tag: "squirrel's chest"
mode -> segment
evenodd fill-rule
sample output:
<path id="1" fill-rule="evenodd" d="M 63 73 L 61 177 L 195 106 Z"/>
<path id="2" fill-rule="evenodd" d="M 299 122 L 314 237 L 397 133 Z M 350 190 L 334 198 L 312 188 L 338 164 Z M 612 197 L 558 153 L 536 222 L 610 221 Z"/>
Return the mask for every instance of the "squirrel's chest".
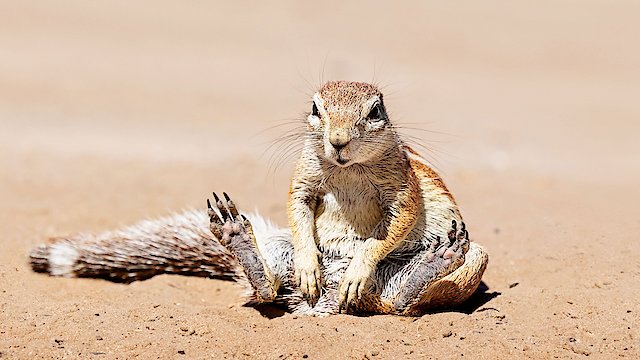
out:
<path id="1" fill-rule="evenodd" d="M 323 252 L 332 252 L 345 255 L 353 253 L 353 247 L 370 236 L 383 216 L 379 192 L 375 186 L 365 178 L 350 174 L 343 174 L 332 178 L 324 184 L 319 195 L 315 215 L 316 233 L 319 245 Z"/>

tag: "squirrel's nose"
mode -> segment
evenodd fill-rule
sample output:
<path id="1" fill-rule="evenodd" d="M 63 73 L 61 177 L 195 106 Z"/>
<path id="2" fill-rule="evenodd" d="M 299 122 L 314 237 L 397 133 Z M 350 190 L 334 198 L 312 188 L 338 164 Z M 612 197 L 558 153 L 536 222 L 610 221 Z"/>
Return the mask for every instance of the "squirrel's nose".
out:
<path id="1" fill-rule="evenodd" d="M 331 142 L 332 145 L 336 151 L 339 151 L 345 147 L 348 143 L 349 142 L 343 143 L 337 143 Z"/>
<path id="2" fill-rule="evenodd" d="M 347 132 L 343 130 L 339 130 L 332 133 L 329 138 L 329 141 L 336 151 L 339 151 L 343 148 L 349 143 L 351 139 L 349 137 Z"/>

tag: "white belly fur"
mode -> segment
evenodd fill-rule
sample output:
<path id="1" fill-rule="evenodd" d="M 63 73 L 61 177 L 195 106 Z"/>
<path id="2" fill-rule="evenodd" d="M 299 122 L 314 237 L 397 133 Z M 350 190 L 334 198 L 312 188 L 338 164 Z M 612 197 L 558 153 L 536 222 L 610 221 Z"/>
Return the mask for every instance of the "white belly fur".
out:
<path id="1" fill-rule="evenodd" d="M 315 219 L 317 239 L 319 247 L 325 255 L 352 256 L 360 242 L 370 237 L 383 215 L 380 202 L 378 190 L 367 180 L 355 173 L 345 171 L 334 175 L 323 186 L 323 192 L 318 199 L 318 205 L 316 210 Z"/>

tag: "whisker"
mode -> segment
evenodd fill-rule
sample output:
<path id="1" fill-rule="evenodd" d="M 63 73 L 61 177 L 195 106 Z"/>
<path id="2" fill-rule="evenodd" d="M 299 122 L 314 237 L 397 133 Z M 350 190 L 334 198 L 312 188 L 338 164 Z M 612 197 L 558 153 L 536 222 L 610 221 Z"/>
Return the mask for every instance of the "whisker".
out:
<path id="1" fill-rule="evenodd" d="M 429 151 L 439 153 L 446 156 L 453 156 L 453 155 L 443 150 L 437 146 L 431 143 L 435 141 L 428 141 L 428 146 L 424 139 L 409 135 L 404 134 L 400 134 L 400 138 L 405 141 L 419 146 Z"/>
<path id="2" fill-rule="evenodd" d="M 309 133 L 306 123 L 300 119 L 289 119 L 277 124 L 269 127 L 261 131 L 261 134 L 276 130 L 280 131 L 284 129 L 277 137 L 267 142 L 268 144 L 260 157 L 268 156 L 268 174 L 275 175 L 280 167 L 288 161 L 293 154 L 299 153 Z"/>
<path id="3" fill-rule="evenodd" d="M 276 153 L 280 151 L 285 147 L 291 144 L 291 143 L 295 143 L 301 140 L 306 134 L 302 131 L 294 131 L 290 133 L 285 134 L 272 141 L 270 145 L 265 149 L 262 155 L 264 155 L 268 152 L 272 151 L 276 152 Z"/>
<path id="4" fill-rule="evenodd" d="M 302 74 L 298 68 L 297 75 L 303 80 L 307 87 L 307 92 L 303 93 L 308 97 L 306 98 L 311 98 L 312 94 L 316 92 L 316 87 L 304 76 Z"/>
<path id="5" fill-rule="evenodd" d="M 302 128 L 304 124 L 299 120 L 295 119 L 290 119 L 292 120 L 287 120 L 271 126 L 265 128 L 257 133 L 257 134 L 261 134 L 260 135 L 273 130 L 287 126 L 295 125 L 299 125 L 295 128 Z"/>
<path id="6" fill-rule="evenodd" d="M 269 174 L 275 175 L 283 165 L 287 163 L 292 157 L 300 152 L 302 148 L 302 144 L 295 144 L 288 149 L 275 155 L 269 162 Z"/>
<path id="7" fill-rule="evenodd" d="M 392 125 L 392 128 L 397 131 L 398 130 L 406 130 L 417 131 L 421 132 L 426 133 L 441 135 L 451 137 L 456 137 L 456 135 L 444 132 L 433 130 L 415 127 L 408 126 L 404 125 Z"/>

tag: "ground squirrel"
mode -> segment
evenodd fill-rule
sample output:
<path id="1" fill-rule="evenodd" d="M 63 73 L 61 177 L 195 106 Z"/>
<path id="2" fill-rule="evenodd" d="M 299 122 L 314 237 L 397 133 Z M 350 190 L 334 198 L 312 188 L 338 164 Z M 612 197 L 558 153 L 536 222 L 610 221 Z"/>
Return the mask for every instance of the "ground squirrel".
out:
<path id="1" fill-rule="evenodd" d="M 304 143 L 291 183 L 288 207 L 289 229 L 277 227 L 257 214 L 241 214 L 226 192 L 221 200 L 214 192 L 213 204 L 207 199 L 208 211 L 191 211 L 152 221 L 144 221 L 118 231 L 58 238 L 33 250 L 30 255 L 32 269 L 57 276 L 105 278 L 114 281 L 131 282 L 163 273 L 183 274 L 236 280 L 245 283 L 250 303 L 279 303 L 293 312 L 312 315 L 323 315 L 341 312 L 417 315 L 430 308 L 455 306 L 466 300 L 477 289 L 489 257 L 482 247 L 469 241 L 469 235 L 455 201 L 441 179 L 421 156 L 404 143 L 391 124 L 379 89 L 369 83 L 333 81 L 325 84 L 313 97 L 312 109 L 308 115 Z"/>

